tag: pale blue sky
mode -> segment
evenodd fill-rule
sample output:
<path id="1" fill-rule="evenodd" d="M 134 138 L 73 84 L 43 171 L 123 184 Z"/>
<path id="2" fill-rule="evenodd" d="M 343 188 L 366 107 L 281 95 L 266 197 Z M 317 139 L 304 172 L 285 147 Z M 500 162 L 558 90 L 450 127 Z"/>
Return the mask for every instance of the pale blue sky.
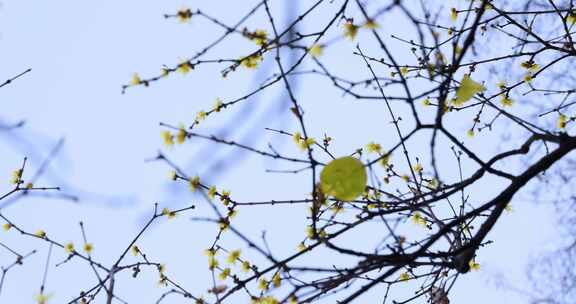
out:
<path id="1" fill-rule="evenodd" d="M 2 212 L 30 231 L 42 228 L 58 240 L 80 242 L 79 221 L 84 221 L 98 260 L 111 261 L 136 233 L 155 202 L 174 208 L 194 203 L 199 207 L 189 215 L 210 215 L 202 200 L 187 193 L 185 184 L 174 185 L 167 181 L 168 168 L 164 164 L 143 162 L 162 149 L 159 121 L 174 124 L 191 121 L 197 111 L 209 108 L 217 96 L 227 100 L 243 95 L 256 86 L 255 77 L 267 77 L 273 69 L 272 61 L 265 61 L 258 72 L 237 71 L 224 80 L 219 75 L 222 66 L 203 66 L 186 76 L 174 75 L 147 88 L 131 89 L 123 96 L 119 87 L 129 81 L 133 72 L 139 72 L 143 77 L 157 74 L 163 64 L 172 65 L 193 54 L 214 38 L 215 28 L 207 22 L 194 20 L 188 25 L 164 19 L 162 14 L 174 12 L 183 5 L 200 9 L 232 24 L 256 1 L 74 1 L 4 0 L 0 13 L 0 81 L 29 67 L 34 71 L 0 91 L 1 119 L 9 121 L 26 119 L 27 125 L 15 133 L 30 140 L 32 146 L 18 147 L 13 139 L 2 133 L 0 170 L 8 181 L 10 171 L 18 167 L 23 155 L 43 157 L 62 135 L 66 140 L 64 148 L 41 183 L 48 186 L 61 186 L 81 196 L 81 203 L 34 198 L 22 199 Z M 518 294 L 495 287 L 495 279 L 502 276 L 518 287 L 527 287 L 523 271 L 529 258 L 544 248 L 554 234 L 553 215 L 549 209 L 535 206 L 528 200 L 517 199 L 513 204 L 515 211 L 507 215 L 490 236 L 496 243 L 481 251 L 478 259 L 483 270 L 462 276 L 450 297 L 453 303 L 526 303 Z M 251 156 L 245 159 L 235 159 L 228 148 L 222 149 L 196 139 L 166 153 L 192 175 L 213 176 L 212 182 L 231 190 L 237 201 L 300 198 L 309 192 L 309 179 L 265 173 L 265 168 L 286 169 L 292 165 Z M 344 154 L 373 140 L 386 143 L 387 138 L 396 134 L 377 132 L 376 124 L 387 126 L 389 120 L 382 104 L 344 98 L 325 81 L 306 75 L 297 85 L 311 132 L 319 139 L 326 130 L 335 138 L 334 150 Z M 167 272 L 197 294 L 204 293 L 209 286 L 209 278 L 202 250 L 208 247 L 216 231 L 213 226 L 190 222 L 185 214 L 173 222 L 160 221 L 138 244 L 155 260 L 167 263 Z M 270 140 L 277 148 L 298 155 L 290 140 L 263 131 L 264 126 L 294 130 L 296 126 L 290 114 L 282 114 L 274 104 L 283 93 L 278 87 L 249 102 L 253 107 L 234 108 L 206 122 L 198 130 L 207 134 L 218 133 L 223 126 L 231 125 L 230 139 L 248 141 L 261 148 Z M 287 207 L 240 209 L 237 225 L 258 240 L 261 230 L 267 230 L 270 242 L 280 255 L 294 249 L 304 234 L 306 211 L 304 207 Z M 24 241 L 17 235 L 2 233 L 0 240 L 23 252 L 35 247 L 41 252 L 10 273 L 0 299 L 2 303 L 30 303 L 39 288 L 47 246 L 43 243 Z M 55 293 L 51 303 L 63 303 L 95 282 L 91 271 L 83 264 L 73 262 L 49 271 L 47 291 Z M 162 291 L 156 287 L 156 272 L 150 272 L 134 282 L 127 273 L 116 291 L 130 303 L 151 303 Z M 350 56 L 355 44 L 344 41 L 324 54 L 337 71 L 351 71 L 350 76 L 367 77 L 360 61 L 347 60 L 345 65 L 337 66 L 343 56 Z M 206 58 L 239 57 L 240 52 L 251 50 L 251 44 L 236 38 Z M 474 199 L 484 200 L 500 186 L 491 179 L 475 188 Z M 241 164 L 230 169 L 223 167 L 215 176 L 207 164 L 214 158 Z M 382 20 L 384 31 L 401 29 L 402 20 Z M 283 5 L 295 5 L 290 1 L 270 1 L 278 17 L 286 11 Z M 490 139 L 479 136 L 475 148 L 486 147 L 484 153 L 491 153 Z M 233 248 L 239 245 L 248 255 L 251 251 L 230 235 L 226 241 Z M 372 303 L 377 301 L 383 290 L 377 288 L 364 299 Z M 266 25 L 265 15 L 259 14 L 248 26 Z M 408 285 L 396 288 L 398 294 L 408 295 L 414 290 Z M 66 256 L 63 252 L 54 252 L 53 261 L 60 261 Z M 0 261 L 4 266 L 7 255 L 0 250 Z M 539 216 L 541 226 L 533 225 L 532 217 Z M 1 193 L 9 189 L 8 183 L 0 183 Z M 32 169 L 42 160 L 32 158 Z M 317 262 L 322 263 L 326 258 L 316 255 Z M 365 238 L 352 241 L 364 244 Z M 300 1 L 302 7 L 309 1 Z"/>

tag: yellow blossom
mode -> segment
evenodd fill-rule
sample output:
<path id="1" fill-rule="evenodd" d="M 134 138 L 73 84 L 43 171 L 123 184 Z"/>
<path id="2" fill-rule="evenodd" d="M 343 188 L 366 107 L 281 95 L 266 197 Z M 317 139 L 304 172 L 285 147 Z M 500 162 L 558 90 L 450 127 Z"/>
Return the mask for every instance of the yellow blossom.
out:
<path id="1" fill-rule="evenodd" d="M 272 283 L 275 288 L 277 288 L 281 286 L 281 277 L 279 272 L 277 272 L 273 275 L 272 279 Z"/>
<path id="2" fill-rule="evenodd" d="M 243 272 L 248 272 L 251 268 L 251 266 L 249 262 L 247 261 L 243 261 L 241 265 L 241 268 Z"/>
<path id="3" fill-rule="evenodd" d="M 216 268 L 219 264 L 218 260 L 214 257 L 209 257 L 208 262 L 209 266 L 208 266 L 210 270 L 212 270 Z"/>
<path id="4" fill-rule="evenodd" d="M 175 181 L 177 178 L 177 172 L 175 170 L 171 170 L 169 173 L 169 179 Z"/>
<path id="5" fill-rule="evenodd" d="M 371 142 L 366 145 L 366 149 L 368 153 L 380 153 L 381 151 L 381 146 L 380 144 L 373 142 Z"/>
<path id="6" fill-rule="evenodd" d="M 409 182 L 410 180 L 409 176 L 407 174 L 403 174 L 401 177 L 405 182 Z"/>
<path id="7" fill-rule="evenodd" d="M 450 17 L 452 21 L 452 22 L 456 22 L 458 15 L 458 10 L 457 12 L 456 8 L 452 7 L 450 10 Z"/>
<path id="8" fill-rule="evenodd" d="M 572 25 L 576 24 L 576 11 L 573 11 L 568 14 L 566 19 L 568 23 L 570 23 Z"/>
<path id="9" fill-rule="evenodd" d="M 467 136 L 470 138 L 473 138 L 475 134 L 473 129 L 469 129 L 467 132 Z"/>
<path id="10" fill-rule="evenodd" d="M 417 173 L 421 173 L 423 171 L 423 167 L 422 166 L 420 163 L 415 163 L 417 164 L 413 165 L 413 170 Z"/>
<path id="11" fill-rule="evenodd" d="M 195 120 L 198 122 L 203 121 L 206 117 L 207 113 L 204 111 L 201 111 L 197 112 Z"/>
<path id="12" fill-rule="evenodd" d="M 174 145 L 174 141 L 173 136 L 169 131 L 166 130 L 161 132 L 161 136 L 164 142 L 164 143 L 167 147 L 171 147 Z"/>
<path id="13" fill-rule="evenodd" d="M 557 127 L 561 129 L 564 129 L 566 126 L 567 122 L 567 118 L 564 114 L 560 114 L 557 121 Z"/>
<path id="14" fill-rule="evenodd" d="M 505 206 L 505 211 L 509 212 L 509 213 L 513 211 L 512 205 L 509 203 Z"/>
<path id="15" fill-rule="evenodd" d="M 400 72 L 400 73 L 402 76 L 406 76 L 408 73 L 408 67 L 404 66 L 399 68 Z"/>
<path id="16" fill-rule="evenodd" d="M 32 182 L 28 182 L 25 186 L 26 190 L 27 188 L 28 190 L 33 188 L 34 186 Z"/>
<path id="17" fill-rule="evenodd" d="M 75 250 L 74 245 L 72 242 L 67 243 L 64 247 L 65 251 L 70 254 L 74 253 Z"/>
<path id="18" fill-rule="evenodd" d="M 3 230 L 6 231 L 10 230 L 12 227 L 13 226 L 9 223 L 5 223 L 4 225 L 3 223 Z"/>
<path id="19" fill-rule="evenodd" d="M 254 54 L 240 60 L 240 64 L 245 67 L 249 69 L 255 69 L 258 65 L 261 60 L 262 62 L 262 56 L 259 54 Z"/>
<path id="20" fill-rule="evenodd" d="M 269 290 L 268 289 L 268 281 L 266 279 L 262 277 L 258 282 L 258 289 L 262 290 L 263 291 Z"/>
<path id="21" fill-rule="evenodd" d="M 524 82 L 529 83 L 531 83 L 533 79 L 533 77 L 532 73 L 529 72 L 525 74 L 524 79 L 523 77 Z"/>
<path id="22" fill-rule="evenodd" d="M 304 251 L 304 249 L 305 251 L 307 247 L 305 246 L 304 242 L 300 242 L 297 247 L 297 250 L 300 252 Z"/>
<path id="23" fill-rule="evenodd" d="M 177 143 L 181 144 L 184 143 L 185 140 L 187 136 L 187 133 L 183 127 L 180 127 L 176 135 L 176 139 Z"/>
<path id="24" fill-rule="evenodd" d="M 390 161 L 391 155 L 392 154 L 388 153 L 384 155 L 383 155 L 380 159 L 379 163 L 384 167 L 388 166 Z"/>
<path id="25" fill-rule="evenodd" d="M 171 211 L 167 208 L 163 208 L 162 211 L 162 215 L 167 217 L 168 219 L 172 219 L 176 217 L 176 213 L 173 211 Z"/>
<path id="26" fill-rule="evenodd" d="M 46 304 L 48 301 L 52 296 L 52 294 L 47 295 L 42 293 L 41 293 L 37 295 L 36 295 L 35 299 L 37 303 L 38 304 Z"/>
<path id="27" fill-rule="evenodd" d="M 195 192 L 196 190 L 200 185 L 200 180 L 199 176 L 195 176 L 195 177 L 189 180 L 189 187 L 190 191 Z"/>
<path id="28" fill-rule="evenodd" d="M 210 186 L 209 191 L 208 189 L 208 194 L 207 194 L 210 200 L 214 199 L 215 196 L 217 192 L 217 190 L 215 186 Z"/>
<path id="29" fill-rule="evenodd" d="M 485 91 L 487 89 L 483 85 L 475 81 L 470 78 L 469 74 L 465 74 L 462 79 L 459 87 L 456 92 L 456 97 L 452 100 L 453 106 L 460 106 L 473 97 L 475 94 L 480 93 Z"/>
<path id="30" fill-rule="evenodd" d="M 227 263 L 231 264 L 235 264 L 238 259 L 239 259 L 241 252 L 238 248 L 237 250 L 235 250 L 231 251 L 227 259 Z"/>
<path id="31" fill-rule="evenodd" d="M 182 61 L 178 66 L 177 71 L 184 75 L 188 73 L 194 68 L 193 66 L 189 61 L 185 60 L 186 61 Z"/>
<path id="32" fill-rule="evenodd" d="M 231 270 L 230 268 L 225 268 L 219 275 L 219 279 L 221 280 L 225 280 L 230 276 Z"/>
<path id="33" fill-rule="evenodd" d="M 406 272 L 404 272 L 400 274 L 399 281 L 406 281 L 410 279 L 410 275 Z"/>
<path id="34" fill-rule="evenodd" d="M 93 245 L 90 243 L 85 243 L 83 247 L 83 249 L 87 254 L 91 254 L 93 250 Z"/>
<path id="35" fill-rule="evenodd" d="M 190 9 L 188 8 L 183 7 L 177 12 L 177 16 L 178 20 L 182 23 L 189 21 L 192 16 L 192 13 Z"/>
<path id="36" fill-rule="evenodd" d="M 312 57 L 318 57 L 322 55 L 323 51 L 323 47 L 319 44 L 315 44 L 311 46 L 308 51 Z"/>
<path id="37" fill-rule="evenodd" d="M 134 256 L 138 256 L 138 255 L 140 251 L 139 247 L 137 245 L 134 245 L 131 247 L 131 251 Z"/>
<path id="38" fill-rule="evenodd" d="M 40 229 L 35 232 L 35 236 L 42 238 L 45 238 L 46 236 L 46 232 L 44 230 Z"/>
<path id="39" fill-rule="evenodd" d="M 470 269 L 474 271 L 476 271 L 480 270 L 480 264 L 475 262 L 476 261 L 471 260 L 469 263 Z"/>
<path id="40" fill-rule="evenodd" d="M 429 98 L 425 98 L 422 102 L 422 105 L 425 106 L 429 106 L 431 103 Z"/>
<path id="41" fill-rule="evenodd" d="M 16 184 L 20 183 L 22 177 L 23 171 L 22 169 L 17 169 L 12 172 L 12 176 L 10 182 L 12 184 Z"/>
<path id="42" fill-rule="evenodd" d="M 221 99 L 220 98 L 216 98 L 216 99 L 213 109 L 214 112 L 221 112 L 219 111 L 223 108 L 223 104 Z"/>
<path id="43" fill-rule="evenodd" d="M 344 36 L 350 40 L 354 40 L 357 34 L 358 30 L 358 26 L 354 25 L 351 21 L 347 21 L 344 25 Z"/>
<path id="44" fill-rule="evenodd" d="M 412 222 L 416 224 L 416 225 L 425 226 L 426 226 L 427 222 L 423 216 L 418 212 L 414 212 L 412 216 L 411 217 Z"/>
<path id="45" fill-rule="evenodd" d="M 436 178 L 432 178 L 427 184 L 428 187 L 432 189 L 436 189 L 438 187 L 439 183 L 437 179 Z"/>
<path id="46" fill-rule="evenodd" d="M 364 25 L 365 28 L 370 29 L 375 29 L 379 28 L 379 24 L 377 23 L 372 19 L 368 19 Z"/>
<path id="47" fill-rule="evenodd" d="M 504 81 L 499 81 L 496 85 L 498 88 L 499 89 L 502 91 L 504 91 L 506 88 L 506 82 Z"/>
<path id="48" fill-rule="evenodd" d="M 266 44 L 268 39 L 268 35 L 266 31 L 261 29 L 257 29 L 255 32 L 250 35 L 252 40 L 259 46 L 262 46 Z"/>
<path id="49" fill-rule="evenodd" d="M 131 81 L 132 86 L 133 85 L 137 85 L 141 83 L 141 80 L 138 73 L 133 73 Z"/>
<path id="50" fill-rule="evenodd" d="M 502 96 L 500 100 L 500 104 L 505 107 L 511 107 L 513 104 L 513 100 L 511 99 L 507 96 Z"/>
<path id="51" fill-rule="evenodd" d="M 228 205 L 230 202 L 230 196 L 231 192 L 228 190 L 222 190 L 222 192 L 220 198 L 220 199 L 224 205 Z"/>

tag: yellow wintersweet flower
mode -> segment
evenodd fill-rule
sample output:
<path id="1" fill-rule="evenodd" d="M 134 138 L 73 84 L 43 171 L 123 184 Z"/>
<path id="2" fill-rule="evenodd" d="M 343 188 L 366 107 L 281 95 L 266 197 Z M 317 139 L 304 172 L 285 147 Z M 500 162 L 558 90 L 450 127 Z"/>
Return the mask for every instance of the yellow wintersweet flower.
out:
<path id="1" fill-rule="evenodd" d="M 33 188 L 34 186 L 35 185 L 31 182 L 28 182 L 25 186 L 26 190 L 27 188 L 28 190 Z"/>
<path id="2" fill-rule="evenodd" d="M 456 92 L 456 97 L 452 100 L 453 105 L 457 106 L 461 106 L 475 95 L 475 94 L 480 93 L 485 91 L 487 89 L 483 85 L 475 81 L 470 78 L 469 74 L 465 74 L 462 79 L 459 87 Z"/>
<path id="3" fill-rule="evenodd" d="M 235 264 L 238 259 L 239 259 L 241 252 L 238 248 L 237 250 L 235 250 L 231 251 L 227 259 L 227 263 L 230 264 Z"/>
<path id="4" fill-rule="evenodd" d="M 195 192 L 196 190 L 200 185 L 200 180 L 199 176 L 195 176 L 194 178 L 190 179 L 189 183 L 189 187 L 191 192 Z"/>
<path id="5" fill-rule="evenodd" d="M 138 256 L 138 255 L 140 252 L 140 250 L 138 246 L 137 245 L 133 245 L 131 248 L 131 251 L 134 256 Z"/>
<path id="6" fill-rule="evenodd" d="M 209 266 L 208 266 L 210 270 L 212 270 L 216 268 L 219 264 L 218 260 L 214 257 L 209 257 L 208 262 Z"/>
<path id="7" fill-rule="evenodd" d="M 381 146 L 380 144 L 373 142 L 371 142 L 366 145 L 366 149 L 368 153 L 380 153 L 381 151 Z"/>
<path id="8" fill-rule="evenodd" d="M 505 207 L 504 211 L 505 209 L 505 211 L 511 213 L 509 212 L 513 212 L 513 209 L 511 204 L 509 202 Z"/>
<path id="9" fill-rule="evenodd" d="M 425 106 L 429 106 L 431 103 L 429 98 L 425 98 L 422 102 L 422 105 Z"/>
<path id="10" fill-rule="evenodd" d="M 243 261 L 241 265 L 241 268 L 243 272 L 248 272 L 251 268 L 251 266 L 249 262 L 247 261 Z"/>
<path id="11" fill-rule="evenodd" d="M 416 225 L 425 226 L 426 226 L 427 222 L 423 216 L 418 212 L 414 212 L 414 213 L 411 218 L 412 222 L 416 224 Z"/>
<path id="12" fill-rule="evenodd" d="M 558 118 L 557 125 L 558 128 L 563 129 L 566 127 L 567 122 L 567 118 L 564 114 L 560 114 Z"/>
<path id="13" fill-rule="evenodd" d="M 404 66 L 399 68 L 400 72 L 400 73 L 402 76 L 406 76 L 408 73 L 408 67 Z"/>
<path id="14" fill-rule="evenodd" d="M 16 184 L 20 183 L 22 177 L 23 171 L 22 169 L 17 169 L 12 172 L 12 174 L 10 182 L 12 184 Z"/>
<path id="15" fill-rule="evenodd" d="M 207 194 L 209 198 L 209 199 L 213 200 L 217 192 L 217 190 L 215 186 L 210 186 L 209 191 L 208 189 L 208 194 Z"/>
<path id="16" fill-rule="evenodd" d="M 297 250 L 300 252 L 304 251 L 304 249 L 305 251 L 307 247 L 305 246 L 304 242 L 300 242 L 297 247 Z"/>
<path id="17" fill-rule="evenodd" d="M 70 254 L 73 254 L 75 250 L 74 245 L 72 242 L 67 243 L 64 247 L 65 251 Z"/>
<path id="18" fill-rule="evenodd" d="M 504 91 L 506 88 L 506 82 L 504 81 L 499 81 L 496 85 L 498 88 L 499 89 L 502 91 Z"/>
<path id="19" fill-rule="evenodd" d="M 219 111 L 223 108 L 223 104 L 220 98 L 216 98 L 216 99 L 213 109 L 214 112 L 221 112 Z"/>
<path id="20" fill-rule="evenodd" d="M 469 263 L 469 266 L 471 270 L 476 271 L 480 270 L 480 264 L 475 262 L 476 261 L 471 260 Z"/>
<path id="21" fill-rule="evenodd" d="M 423 167 L 422 166 L 420 163 L 415 163 L 417 164 L 413 165 L 413 170 L 417 173 L 421 173 L 423 171 Z"/>
<path id="22" fill-rule="evenodd" d="M 177 71 L 184 75 L 190 72 L 190 71 L 195 68 L 193 66 L 189 61 L 185 60 L 186 61 L 182 61 L 178 66 Z"/>
<path id="23" fill-rule="evenodd" d="M 391 153 L 388 153 L 381 157 L 381 158 L 379 162 L 383 167 L 385 167 L 389 165 L 389 162 L 391 157 Z"/>
<path id="24" fill-rule="evenodd" d="M 344 25 L 344 36 L 350 40 L 354 40 L 357 34 L 358 30 L 358 26 L 354 25 L 351 21 L 346 21 L 346 23 Z"/>
<path id="25" fill-rule="evenodd" d="M 502 96 L 500 100 L 501 105 L 505 107 L 511 107 L 513 104 L 513 100 L 511 99 L 507 96 Z"/>
<path id="26" fill-rule="evenodd" d="M 279 272 L 277 272 L 273 275 L 272 279 L 272 283 L 275 288 L 277 288 L 281 286 L 281 277 Z"/>
<path id="27" fill-rule="evenodd" d="M 12 227 L 13 226 L 9 223 L 5 223 L 4 225 L 3 223 L 3 230 L 6 231 L 10 230 Z"/>
<path id="28" fill-rule="evenodd" d="M 133 85 L 137 85 L 141 83 L 141 80 L 138 73 L 133 73 L 131 81 L 132 86 Z"/>
<path id="29" fill-rule="evenodd" d="M 570 23 L 572 25 L 576 24 L 576 11 L 574 11 L 569 14 L 568 15 L 566 19 L 568 23 Z"/>
<path id="30" fill-rule="evenodd" d="M 165 264 L 159 264 L 158 267 L 158 272 L 163 275 L 165 272 L 166 268 Z"/>
<path id="31" fill-rule="evenodd" d="M 245 67 L 249 69 L 255 69 L 262 60 L 262 56 L 259 54 L 254 54 L 252 55 L 251 55 L 242 59 L 241 58 L 240 64 Z"/>
<path id="32" fill-rule="evenodd" d="M 457 20 L 458 14 L 458 10 L 457 12 L 456 8 L 452 7 L 450 10 L 450 17 L 452 21 L 452 22 L 456 22 Z"/>
<path id="33" fill-rule="evenodd" d="M 219 275 L 219 279 L 221 280 L 225 280 L 230 276 L 231 270 L 230 268 L 225 268 Z"/>
<path id="34" fill-rule="evenodd" d="M 377 23 L 372 19 L 368 19 L 364 25 L 365 28 L 373 30 L 379 28 L 379 24 Z"/>
<path id="35" fill-rule="evenodd" d="M 172 147 L 174 144 L 173 135 L 168 131 L 166 130 L 161 132 L 161 136 L 163 140 L 165 145 L 168 147 Z"/>
<path id="36" fill-rule="evenodd" d="M 169 173 L 169 179 L 175 181 L 177 178 L 177 172 L 175 170 L 171 170 Z"/>
<path id="37" fill-rule="evenodd" d="M 52 296 L 52 294 L 47 295 L 42 293 L 41 293 L 37 295 L 36 295 L 35 299 L 37 303 L 38 304 L 46 304 L 48 301 Z"/>
<path id="38" fill-rule="evenodd" d="M 204 111 L 198 111 L 196 115 L 196 119 L 194 119 L 198 122 L 203 121 L 206 117 L 207 113 Z"/>
<path id="39" fill-rule="evenodd" d="M 400 274 L 399 281 L 406 281 L 410 279 L 410 275 L 406 272 L 404 272 Z"/>
<path id="40" fill-rule="evenodd" d="M 40 229 L 35 232 L 35 236 L 39 237 L 40 238 L 45 238 L 46 236 L 46 232 L 44 230 Z"/>
<path id="41" fill-rule="evenodd" d="M 323 51 L 323 47 L 319 44 L 315 44 L 311 46 L 308 51 L 313 57 L 318 57 L 322 55 Z"/>
<path id="42" fill-rule="evenodd" d="M 258 289 L 264 291 L 268 290 L 268 281 L 264 278 L 262 276 L 258 282 Z"/>
<path id="43" fill-rule="evenodd" d="M 187 134 L 186 130 L 182 127 L 180 127 L 176 135 L 176 139 L 177 143 L 181 144 L 184 143 L 185 140 L 187 136 Z"/>
<path id="44" fill-rule="evenodd" d="M 268 37 L 268 35 L 266 31 L 261 29 L 257 29 L 255 32 L 250 35 L 252 40 L 259 46 L 263 46 L 267 43 Z"/>
<path id="45" fill-rule="evenodd" d="M 85 243 L 83 247 L 83 249 L 87 254 L 91 254 L 93 250 L 93 245 L 90 243 Z"/>
<path id="46" fill-rule="evenodd" d="M 190 9 L 188 8 L 183 7 L 177 12 L 177 16 L 178 20 L 182 23 L 184 23 L 190 20 L 192 16 L 192 13 Z"/>
<path id="47" fill-rule="evenodd" d="M 299 143 L 299 147 L 301 150 L 305 150 L 309 148 L 316 143 L 315 139 L 310 137 L 305 140 L 301 140 Z"/>
<path id="48" fill-rule="evenodd" d="M 222 190 L 222 192 L 220 198 L 220 199 L 224 205 L 228 205 L 230 202 L 230 193 L 232 193 L 228 190 Z"/>
<path id="49" fill-rule="evenodd" d="M 473 138 L 475 134 L 473 129 L 469 129 L 467 132 L 467 136 L 470 138 Z"/>
<path id="50" fill-rule="evenodd" d="M 176 213 L 173 211 L 171 211 L 167 208 L 163 208 L 162 211 L 162 215 L 167 217 L 168 219 L 172 219 L 176 217 Z"/>
<path id="51" fill-rule="evenodd" d="M 527 72 L 523 78 L 524 82 L 529 83 L 531 83 L 533 79 L 533 77 L 532 73 L 528 72 L 528 74 Z"/>
<path id="52" fill-rule="evenodd" d="M 403 174 L 401 177 L 405 182 L 409 182 L 410 180 L 409 176 L 407 174 Z"/>
<path id="53" fill-rule="evenodd" d="M 428 187 L 432 189 L 436 189 L 438 187 L 439 183 L 437 179 L 436 178 L 432 178 L 427 184 Z"/>
<path id="54" fill-rule="evenodd" d="M 525 61 L 521 63 L 521 67 L 528 70 L 529 72 L 533 73 L 538 71 L 540 67 L 539 65 L 535 63 L 531 60 L 527 61 Z"/>

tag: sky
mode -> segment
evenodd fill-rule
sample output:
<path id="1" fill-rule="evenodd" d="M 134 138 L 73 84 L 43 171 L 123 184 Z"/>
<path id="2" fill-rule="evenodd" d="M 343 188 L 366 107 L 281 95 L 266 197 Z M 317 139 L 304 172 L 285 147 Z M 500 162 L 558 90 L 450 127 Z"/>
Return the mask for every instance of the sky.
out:
<path id="1" fill-rule="evenodd" d="M 196 139 L 173 149 L 163 148 L 160 122 L 176 125 L 193 120 L 197 111 L 210 108 L 217 96 L 226 101 L 248 93 L 274 71 L 273 61 L 267 60 L 255 71 L 238 70 L 225 79 L 220 76 L 221 65 L 204 65 L 187 75 L 173 75 L 146 88 L 132 88 L 122 95 L 121 88 L 137 71 L 142 77 L 157 75 L 164 64 L 172 66 L 197 52 L 220 32 L 209 22 L 194 19 L 185 25 L 162 16 L 184 6 L 198 8 L 231 24 L 256 1 L 86 1 L 4 0 L 0 8 L 0 82 L 30 67 L 33 71 L 0 91 L 0 118 L 5 122 L 26 121 L 25 126 L 9 133 L 0 133 L 0 173 L 8 181 L 10 172 L 19 166 L 24 156 L 29 156 L 31 171 L 38 167 L 62 137 L 64 145 L 37 184 L 62 187 L 63 192 L 78 195 L 79 201 L 28 196 L 4 207 L 2 213 L 32 231 L 42 228 L 58 240 L 80 243 L 81 235 L 78 223 L 83 222 L 98 259 L 111 262 L 123 247 L 139 231 L 157 203 L 162 207 L 179 208 L 195 204 L 197 209 L 170 222 L 160 221 L 147 232 L 139 245 L 158 261 L 166 261 L 168 272 L 193 290 L 203 294 L 210 283 L 202 250 L 214 239 L 215 228 L 205 223 L 189 221 L 191 216 L 207 216 L 209 209 L 200 196 L 191 195 L 184 185 L 168 181 L 169 168 L 163 163 L 146 161 L 162 151 L 192 175 L 207 176 L 208 181 L 231 190 L 237 200 L 256 200 L 298 198 L 307 194 L 308 179 L 287 175 L 266 173 L 266 169 L 294 169 L 291 165 L 245 154 L 237 155 L 233 150 Z M 489 236 L 498 241 L 482 251 L 478 260 L 483 270 L 461 276 L 450 296 L 453 303 L 525 303 L 525 298 L 510 287 L 530 289 L 523 273 L 530 259 L 547 249 L 555 236 L 554 214 L 550 209 L 533 204 L 527 195 L 520 195 L 513 203 L 514 212 L 506 215 Z M 375 102 L 362 102 L 343 96 L 325 81 L 309 76 L 293 81 L 309 118 L 310 132 L 320 138 L 327 129 L 334 138 L 335 151 L 349 151 L 373 139 L 384 143 L 395 133 L 378 131 L 380 126 L 388 124 L 383 105 Z M 295 131 L 297 124 L 287 111 L 289 104 L 281 88 L 277 87 L 241 105 L 205 121 L 198 130 L 205 134 L 220 134 L 232 139 L 262 147 L 270 142 L 279 150 L 299 155 L 290 138 L 267 132 L 264 127 Z M 304 233 L 306 209 L 296 206 L 240 210 L 238 225 L 257 240 L 265 229 L 271 246 L 282 252 L 295 248 Z M 17 234 L 2 233 L 0 240 L 23 252 L 38 250 L 25 264 L 10 272 L 0 297 L 2 303 L 31 303 L 40 286 L 47 250 L 44 243 L 23 241 Z M 54 294 L 50 303 L 64 303 L 95 280 L 86 265 L 73 262 L 49 269 L 46 290 Z M 160 294 L 154 273 L 144 274 L 141 280 L 125 278 L 118 291 L 130 303 L 148 303 Z M 354 50 L 354 44 L 346 42 L 328 50 L 325 55 L 331 69 L 350 72 L 352 76 L 368 76 L 359 67 L 360 61 L 339 61 Z M 273 12 L 284 25 L 291 11 L 302 12 L 308 1 L 272 1 Z M 236 38 L 211 53 L 210 58 L 227 58 L 252 49 L 250 44 Z M 476 188 L 477 200 L 487 197 L 501 185 L 490 179 Z M 475 147 L 487 154 L 493 152 L 490 137 L 479 137 Z M 402 19 L 381 21 L 385 32 L 402 28 Z M 246 24 L 250 28 L 261 26 L 267 21 L 261 13 Z M 383 290 L 378 289 L 363 298 L 374 303 L 379 299 Z M 238 239 L 226 235 L 226 242 L 250 252 Z M 349 241 L 353 244 L 375 243 L 363 237 Z M 0 264 L 7 264 L 9 254 L 0 250 Z M 408 284 L 397 292 L 408 296 L 413 290 Z M 66 253 L 58 252 L 52 256 L 53 261 L 63 261 Z M 315 256 L 311 263 L 324 264 L 325 256 Z M 10 184 L 2 183 L 0 193 L 9 192 Z M 321 20 L 330 16 L 314 16 L 313 20 Z M 538 217 L 540 225 L 534 225 L 533 217 Z M 305 24 L 313 28 L 315 21 Z"/>

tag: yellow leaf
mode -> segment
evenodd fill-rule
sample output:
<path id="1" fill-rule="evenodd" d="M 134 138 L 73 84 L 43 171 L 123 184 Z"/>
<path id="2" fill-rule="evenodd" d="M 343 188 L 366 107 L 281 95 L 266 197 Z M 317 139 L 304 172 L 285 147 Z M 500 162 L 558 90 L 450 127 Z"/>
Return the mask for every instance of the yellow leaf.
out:
<path id="1" fill-rule="evenodd" d="M 367 177 L 364 165 L 357 159 L 349 156 L 336 159 L 332 161 L 322 170 L 320 178 L 322 191 L 326 194 L 333 196 L 338 200 L 349 201 L 353 200 L 364 192 L 366 185 Z"/>

